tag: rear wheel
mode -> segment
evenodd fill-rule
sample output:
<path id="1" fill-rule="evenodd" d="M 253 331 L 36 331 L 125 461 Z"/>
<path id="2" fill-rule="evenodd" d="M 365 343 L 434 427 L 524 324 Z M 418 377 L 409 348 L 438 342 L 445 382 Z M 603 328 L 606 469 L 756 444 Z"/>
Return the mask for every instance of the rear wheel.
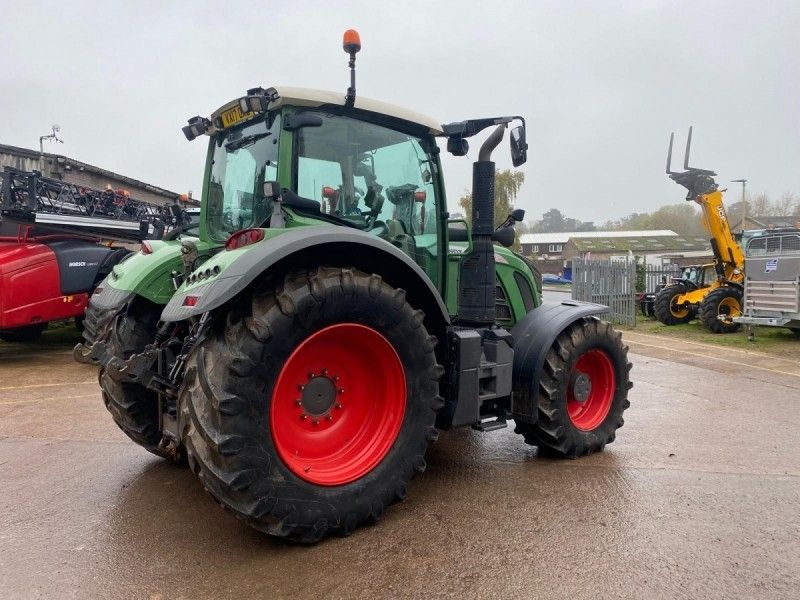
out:
<path id="1" fill-rule="evenodd" d="M 704 326 L 714 333 L 732 333 L 739 330 L 740 324 L 733 322 L 732 318 L 742 315 L 743 294 L 739 288 L 732 286 L 722 286 L 710 292 L 703 300 L 700 307 L 700 317 Z"/>
<path id="2" fill-rule="evenodd" d="M 665 325 L 674 325 L 689 322 L 694 318 L 695 314 L 691 307 L 678 302 L 680 296 L 686 294 L 687 290 L 684 284 L 676 283 L 665 287 L 657 293 L 654 302 L 654 312 L 657 319 Z"/>
<path id="3" fill-rule="evenodd" d="M 403 497 L 411 474 L 425 470 L 424 454 L 429 441 L 435 439 L 434 415 L 442 403 L 437 382 L 440 372 L 434 353 L 436 338 L 425 331 L 422 311 L 416 311 L 405 301 L 405 293 L 384 283 L 380 277 L 352 269 L 324 268 L 290 274 L 277 286 L 267 284 L 216 320 L 207 336 L 190 358 L 180 403 L 183 433 L 191 466 L 212 496 L 250 525 L 269 534 L 305 543 L 315 542 L 327 534 L 348 534 L 362 522 L 378 520 L 385 506 Z"/>
<path id="4" fill-rule="evenodd" d="M 566 457 L 573 458 L 601 450 L 615 439 L 616 430 L 624 424 L 623 413 L 629 406 L 628 391 L 632 386 L 629 377 L 631 365 L 627 359 L 627 347 L 622 344 L 620 333 L 615 331 L 610 324 L 594 318 L 577 320 L 558 336 L 546 356 L 538 387 L 538 411 L 536 424 L 518 422 L 515 431 L 523 435 L 527 443 L 537 446 L 543 451 Z"/>
<path id="5" fill-rule="evenodd" d="M 47 326 L 46 322 L 45 324 L 39 324 L 26 326 L 13 329 L 0 331 L 0 340 L 7 342 L 15 342 L 20 343 L 33 342 L 39 339 Z"/>

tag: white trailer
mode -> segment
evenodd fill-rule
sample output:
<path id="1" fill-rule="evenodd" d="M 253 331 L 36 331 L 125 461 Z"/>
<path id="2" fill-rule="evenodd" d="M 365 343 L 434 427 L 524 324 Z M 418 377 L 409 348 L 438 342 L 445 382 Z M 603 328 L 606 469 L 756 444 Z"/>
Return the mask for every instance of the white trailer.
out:
<path id="1" fill-rule="evenodd" d="M 745 246 L 745 266 L 744 301 L 743 314 L 733 320 L 746 325 L 757 325 L 787 327 L 800 336 L 800 229 L 789 228 L 761 231 L 749 237 Z"/>

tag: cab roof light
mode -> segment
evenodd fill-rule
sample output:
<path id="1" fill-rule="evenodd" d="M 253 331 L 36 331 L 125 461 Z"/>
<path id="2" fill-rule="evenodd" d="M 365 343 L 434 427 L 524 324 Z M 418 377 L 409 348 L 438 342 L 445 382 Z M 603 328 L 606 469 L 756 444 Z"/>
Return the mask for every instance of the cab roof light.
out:
<path id="1" fill-rule="evenodd" d="M 264 89 L 259 87 L 247 90 L 246 96 L 239 99 L 239 107 L 243 114 L 252 113 L 259 113 L 267 111 L 270 103 L 278 99 L 279 96 L 275 88 Z"/>
<path id="2" fill-rule="evenodd" d="M 142 254 L 147 255 L 152 254 L 153 250 L 152 246 L 149 241 L 143 241 L 141 245 L 141 250 Z"/>
<path id="3" fill-rule="evenodd" d="M 188 119 L 188 125 L 183 127 L 182 131 L 189 142 L 200 136 L 206 133 L 211 125 L 211 122 L 206 118 L 200 116 L 196 116 Z"/>
<path id="4" fill-rule="evenodd" d="M 355 29 L 347 29 L 343 35 L 343 48 L 346 53 L 350 54 L 354 54 L 360 51 L 361 47 L 360 35 Z"/>
<path id="5" fill-rule="evenodd" d="M 255 228 L 247 228 L 234 233 L 229 237 L 225 244 L 226 250 L 234 250 L 240 248 L 262 241 L 264 238 L 265 234 L 263 229 Z"/>
<path id="6" fill-rule="evenodd" d="M 361 47 L 360 37 L 357 31 L 353 29 L 348 29 L 343 36 L 343 49 L 349 56 L 349 61 L 348 66 L 350 69 L 350 86 L 348 87 L 345 99 L 345 105 L 350 108 L 354 106 L 356 95 L 355 66 L 356 54 L 360 51 Z"/>

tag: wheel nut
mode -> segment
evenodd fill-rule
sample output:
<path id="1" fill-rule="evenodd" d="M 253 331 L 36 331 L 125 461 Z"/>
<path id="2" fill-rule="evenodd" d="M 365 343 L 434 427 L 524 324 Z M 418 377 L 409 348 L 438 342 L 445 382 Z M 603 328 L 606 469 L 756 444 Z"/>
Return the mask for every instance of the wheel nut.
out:
<path id="1" fill-rule="evenodd" d="M 334 404 L 336 409 L 340 409 L 342 408 L 342 404 L 338 402 Z"/>
<path id="2" fill-rule="evenodd" d="M 333 419 L 332 415 L 327 415 L 326 418 L 328 421 L 332 421 Z"/>
<path id="3" fill-rule="evenodd" d="M 327 369 L 322 369 L 321 372 L 322 375 L 325 376 L 326 376 L 328 372 Z"/>
<path id="4" fill-rule="evenodd" d="M 303 414 L 300 415 L 300 419 L 302 420 L 306 420 L 307 419 L 307 415 L 303 413 Z"/>
<path id="5" fill-rule="evenodd" d="M 314 425 L 318 425 L 319 422 L 318 419 L 314 418 L 312 421 L 313 426 Z"/>
<path id="6" fill-rule="evenodd" d="M 299 399 L 295 400 L 295 406 L 300 406 L 302 405 L 302 401 Z"/>
<path id="7" fill-rule="evenodd" d="M 344 389 L 342 388 L 341 388 L 337 390 L 338 394 L 342 394 L 344 393 Z"/>
<path id="8" fill-rule="evenodd" d="M 298 391 L 303 391 L 305 388 L 305 386 L 301 384 L 300 383 L 297 387 Z"/>

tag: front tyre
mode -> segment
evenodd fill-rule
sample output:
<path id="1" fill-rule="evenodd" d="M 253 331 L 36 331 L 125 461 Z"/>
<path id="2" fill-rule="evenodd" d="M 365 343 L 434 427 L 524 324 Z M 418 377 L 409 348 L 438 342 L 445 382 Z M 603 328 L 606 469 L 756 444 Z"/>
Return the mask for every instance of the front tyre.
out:
<path id="1" fill-rule="evenodd" d="M 537 422 L 533 424 L 518 422 L 515 431 L 523 436 L 526 442 L 546 452 L 569 458 L 573 458 L 602 450 L 605 445 L 614 441 L 616 432 L 624 423 L 623 412 L 629 407 L 628 392 L 632 385 L 629 378 L 631 366 L 627 359 L 628 348 L 623 345 L 620 334 L 608 323 L 595 318 L 583 318 L 573 323 L 557 337 L 546 356 L 542 371 L 538 379 L 538 405 Z"/>
<path id="2" fill-rule="evenodd" d="M 434 357 L 435 338 L 423 326 L 423 313 L 410 307 L 403 292 L 388 285 L 377 275 L 369 275 L 353 269 L 322 268 L 309 272 L 294 272 L 277 285 L 265 284 L 238 305 L 217 316 L 207 336 L 190 358 L 180 404 L 189 463 L 211 495 L 250 525 L 272 535 L 304 543 L 314 542 L 329 534 L 346 535 L 363 522 L 378 520 L 385 506 L 403 497 L 411 475 L 425 469 L 424 455 L 429 441 L 435 439 L 434 414 L 441 405 L 437 381 L 441 371 Z"/>
<path id="3" fill-rule="evenodd" d="M 656 293 L 653 307 L 656 318 L 662 323 L 666 325 L 675 325 L 689 322 L 695 317 L 695 313 L 689 305 L 682 304 L 678 301 L 680 297 L 687 293 L 687 289 L 685 285 L 681 283 L 676 283 L 665 287 Z"/>

